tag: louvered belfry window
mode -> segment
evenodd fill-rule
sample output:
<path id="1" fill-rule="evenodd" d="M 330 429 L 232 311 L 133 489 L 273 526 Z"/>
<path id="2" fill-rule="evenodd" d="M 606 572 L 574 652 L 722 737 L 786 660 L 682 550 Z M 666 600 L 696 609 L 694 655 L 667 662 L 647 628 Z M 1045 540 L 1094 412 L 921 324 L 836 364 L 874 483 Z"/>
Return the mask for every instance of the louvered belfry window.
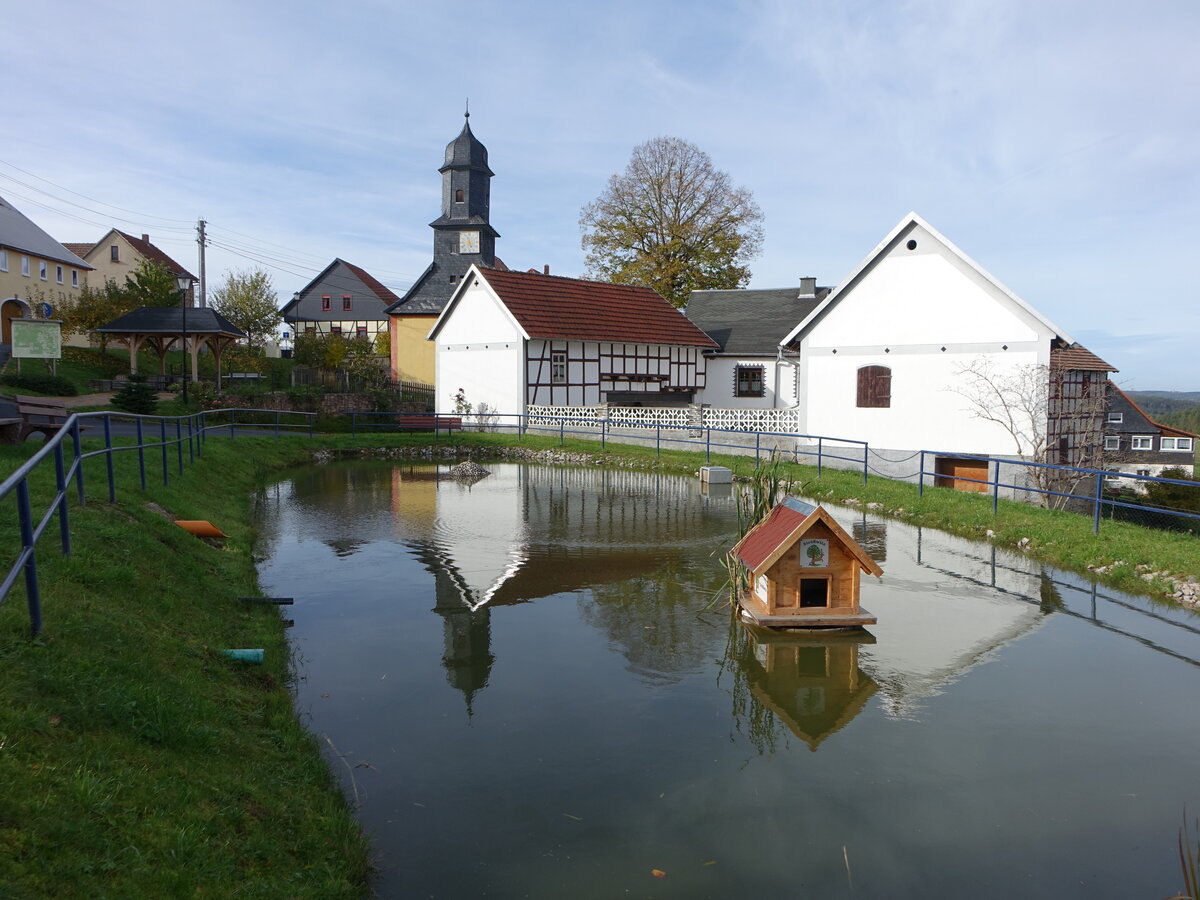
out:
<path id="1" fill-rule="evenodd" d="M 884 366 L 873 365 L 861 367 L 857 371 L 857 406 L 861 408 L 890 408 L 891 392 L 891 369 Z"/>

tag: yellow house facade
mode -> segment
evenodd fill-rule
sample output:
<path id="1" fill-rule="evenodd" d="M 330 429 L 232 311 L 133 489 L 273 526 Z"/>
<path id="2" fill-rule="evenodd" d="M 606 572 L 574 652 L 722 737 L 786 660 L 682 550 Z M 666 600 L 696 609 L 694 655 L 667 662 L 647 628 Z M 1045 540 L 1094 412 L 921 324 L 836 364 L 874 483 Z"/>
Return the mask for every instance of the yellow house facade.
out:
<path id="1" fill-rule="evenodd" d="M 438 315 L 391 315 L 390 320 L 390 348 L 393 380 L 416 382 L 433 385 L 435 380 L 435 343 L 426 339 Z"/>
<path id="2" fill-rule="evenodd" d="M 65 300 L 77 296 L 92 266 L 52 237 L 0 197 L 0 324 L 2 328 L 0 343 L 11 343 L 11 322 L 13 318 L 33 317 L 44 318 L 45 309 L 41 304 L 49 304 L 51 318 L 55 308 Z"/>

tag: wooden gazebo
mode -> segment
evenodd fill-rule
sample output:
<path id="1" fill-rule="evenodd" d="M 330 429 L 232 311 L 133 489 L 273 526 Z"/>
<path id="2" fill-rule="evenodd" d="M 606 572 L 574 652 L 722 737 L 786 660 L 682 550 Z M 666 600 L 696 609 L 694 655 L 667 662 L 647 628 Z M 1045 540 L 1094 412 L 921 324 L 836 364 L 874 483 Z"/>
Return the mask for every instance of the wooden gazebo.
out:
<path id="1" fill-rule="evenodd" d="M 132 311 L 93 331 L 125 342 L 130 354 L 130 372 L 137 373 L 138 354 L 143 345 L 148 344 L 158 355 L 160 362 L 160 374 L 166 374 L 165 356 L 168 351 L 186 343 L 185 349 L 190 359 L 191 381 L 198 380 L 198 355 L 201 347 L 207 345 L 216 362 L 218 391 L 221 383 L 221 359 L 224 349 L 246 335 L 212 308 L 154 307 L 145 306 Z"/>

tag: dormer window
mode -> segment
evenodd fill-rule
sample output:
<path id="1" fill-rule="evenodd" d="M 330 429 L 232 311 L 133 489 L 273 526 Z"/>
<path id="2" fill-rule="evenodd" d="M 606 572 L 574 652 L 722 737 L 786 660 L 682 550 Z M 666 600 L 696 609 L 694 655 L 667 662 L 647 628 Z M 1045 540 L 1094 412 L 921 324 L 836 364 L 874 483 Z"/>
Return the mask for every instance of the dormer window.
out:
<path id="1" fill-rule="evenodd" d="M 455 193 L 455 203 L 463 203 L 465 199 L 464 190 L 458 188 Z"/>

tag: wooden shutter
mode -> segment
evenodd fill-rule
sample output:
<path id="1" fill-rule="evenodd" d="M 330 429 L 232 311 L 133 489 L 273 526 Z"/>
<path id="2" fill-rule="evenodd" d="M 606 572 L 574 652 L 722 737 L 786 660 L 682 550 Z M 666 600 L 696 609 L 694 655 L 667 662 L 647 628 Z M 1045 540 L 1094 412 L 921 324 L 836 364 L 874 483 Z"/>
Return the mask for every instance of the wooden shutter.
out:
<path id="1" fill-rule="evenodd" d="M 890 394 L 891 372 L 888 367 L 874 365 L 859 368 L 857 372 L 857 406 L 865 408 L 890 408 Z"/>

